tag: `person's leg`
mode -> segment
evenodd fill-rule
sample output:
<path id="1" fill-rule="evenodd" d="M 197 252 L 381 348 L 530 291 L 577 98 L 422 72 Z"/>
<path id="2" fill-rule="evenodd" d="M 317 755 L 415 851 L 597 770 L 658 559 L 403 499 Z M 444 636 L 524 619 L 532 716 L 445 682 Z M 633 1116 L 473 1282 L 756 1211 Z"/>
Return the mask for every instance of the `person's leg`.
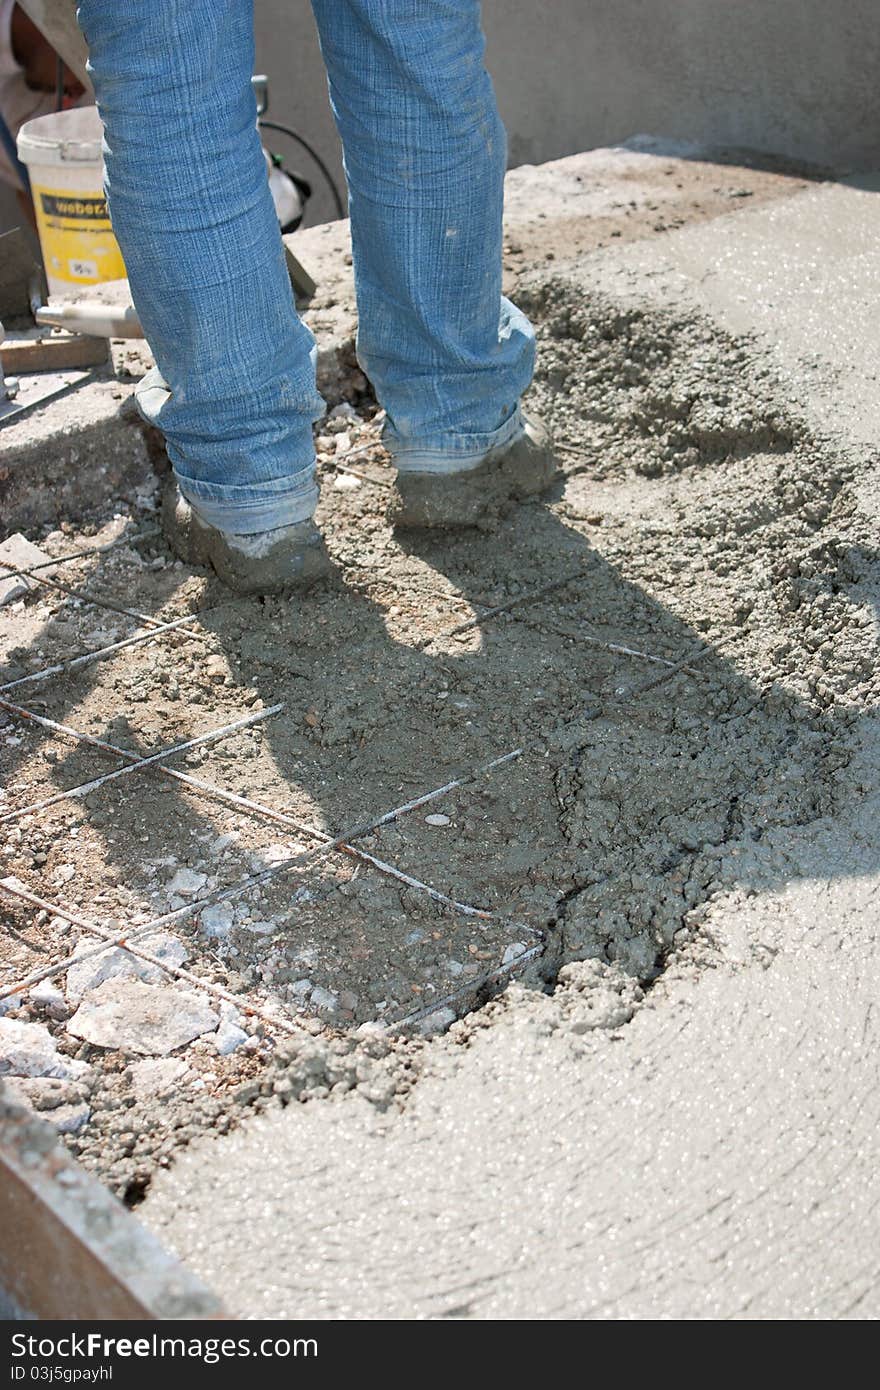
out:
<path id="1" fill-rule="evenodd" d="M 107 190 L 112 222 L 125 259 L 133 296 L 158 368 L 138 393 L 141 408 L 163 431 L 182 495 L 192 504 L 197 528 L 253 537 L 259 551 L 264 533 L 308 520 L 317 500 L 311 424 L 324 410 L 314 382 L 313 339 L 296 314 L 257 129 L 255 103 L 250 84 L 253 62 L 253 0 L 80 0 L 78 14 L 90 51 L 90 67 L 104 128 Z"/>
<path id="2" fill-rule="evenodd" d="M 519 400 L 532 378 L 535 338 L 526 317 L 501 295 L 502 210 L 507 141 L 484 64 L 479 0 L 312 0 L 329 78 L 331 100 L 344 147 L 359 314 L 358 355 L 388 415 L 385 435 L 402 481 L 409 475 L 447 479 L 471 470 L 518 439 L 525 449 Z"/>

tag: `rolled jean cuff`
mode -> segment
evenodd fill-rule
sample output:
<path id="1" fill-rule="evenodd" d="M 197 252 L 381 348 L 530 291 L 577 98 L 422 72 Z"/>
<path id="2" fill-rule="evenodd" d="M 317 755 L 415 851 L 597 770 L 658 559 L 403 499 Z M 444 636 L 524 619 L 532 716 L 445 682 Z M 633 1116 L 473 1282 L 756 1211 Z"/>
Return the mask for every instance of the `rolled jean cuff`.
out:
<path id="1" fill-rule="evenodd" d="M 398 438 L 391 429 L 386 428 L 384 439 L 398 472 L 413 472 L 449 475 L 472 470 L 489 455 L 506 448 L 524 433 L 524 425 L 520 409 L 518 405 L 510 416 L 498 430 L 490 433 L 439 437 L 433 440 L 405 441 Z"/>
<path id="2" fill-rule="evenodd" d="M 319 492 L 312 467 L 291 479 L 291 486 L 285 487 L 284 480 L 241 486 L 226 486 L 196 481 L 182 477 L 175 471 L 180 492 L 205 523 L 229 534 L 249 535 L 299 523 L 311 518 L 316 508 Z"/>

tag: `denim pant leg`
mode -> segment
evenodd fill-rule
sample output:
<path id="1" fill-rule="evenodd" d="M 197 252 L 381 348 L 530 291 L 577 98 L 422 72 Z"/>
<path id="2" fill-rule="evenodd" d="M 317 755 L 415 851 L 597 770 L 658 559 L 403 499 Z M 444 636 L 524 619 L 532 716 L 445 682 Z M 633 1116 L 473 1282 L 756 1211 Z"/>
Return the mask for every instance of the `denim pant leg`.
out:
<path id="1" fill-rule="evenodd" d="M 258 133 L 250 80 L 253 69 L 253 0 L 80 0 L 78 15 L 90 49 L 90 66 L 104 127 L 107 194 L 113 223 L 127 266 L 133 297 L 159 369 L 138 393 L 142 410 L 162 429 L 182 491 L 205 520 L 229 532 L 250 533 L 299 521 L 312 514 L 317 499 L 311 425 L 324 411 L 315 387 L 313 339 L 296 315 Z"/>
<path id="2" fill-rule="evenodd" d="M 535 336 L 525 316 L 501 296 L 502 209 L 507 143 L 484 62 L 479 0 L 312 0 L 329 78 L 331 100 L 344 148 L 359 312 L 358 356 L 388 414 L 386 438 L 399 469 L 451 472 L 472 466 L 491 449 L 503 445 L 520 433 L 519 398 L 532 380 Z"/>

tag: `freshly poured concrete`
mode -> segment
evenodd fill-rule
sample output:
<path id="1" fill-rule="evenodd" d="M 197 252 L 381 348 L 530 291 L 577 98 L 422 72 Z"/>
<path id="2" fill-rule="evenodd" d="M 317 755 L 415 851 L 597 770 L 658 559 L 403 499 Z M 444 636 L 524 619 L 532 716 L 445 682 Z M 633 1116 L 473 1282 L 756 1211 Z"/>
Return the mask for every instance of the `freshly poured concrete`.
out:
<path id="1" fill-rule="evenodd" d="M 234 1306 L 253 1316 L 351 1318 L 873 1318 L 880 1314 L 880 1174 L 878 1168 L 880 1023 L 877 1012 L 880 795 L 875 790 L 843 825 L 812 826 L 762 850 L 769 874 L 786 865 L 791 887 L 723 901 L 708 919 L 705 932 L 716 948 L 709 968 L 674 966 L 627 1028 L 579 1037 L 556 1025 L 554 1001 L 519 993 L 464 1050 L 440 1044 L 429 1076 L 419 1083 L 404 1114 L 382 1117 L 362 1101 L 314 1103 L 261 1118 L 235 1134 L 187 1153 L 141 1209 L 149 1224 Z M 863 770 L 866 787 L 880 782 L 880 723 L 872 722 Z"/>
<path id="2" fill-rule="evenodd" d="M 611 294 L 645 296 L 664 302 L 687 302 L 706 312 L 731 334 L 759 333 L 792 378 L 792 388 L 814 427 L 841 432 L 852 441 L 872 447 L 878 442 L 877 406 L 880 395 L 880 315 L 878 311 L 878 229 L 880 225 L 880 175 L 865 174 L 835 183 L 819 183 L 796 196 L 688 228 L 652 244 L 638 243 L 591 265 L 592 279 Z"/>
<path id="3" fill-rule="evenodd" d="M 767 834 L 730 844 L 697 936 L 675 953 L 630 1022 L 616 1012 L 613 986 L 567 973 L 553 997 L 516 988 L 474 1022 L 431 1044 L 426 1070 L 401 1108 L 381 1113 L 357 1097 L 329 1098 L 264 1114 L 228 1137 L 197 1142 L 151 1188 L 142 1216 L 230 1305 L 245 1316 L 561 1318 L 875 1318 L 880 1312 L 880 1048 L 876 1003 L 880 966 L 880 720 L 870 706 L 839 728 L 847 789 L 832 814 L 774 824 Z M 564 272 L 590 297 L 702 312 L 730 331 L 763 333 L 792 399 L 810 421 L 859 458 L 862 552 L 876 548 L 876 486 L 869 457 L 880 406 L 868 335 L 876 335 L 876 288 L 880 282 L 880 201 L 858 188 L 827 185 L 766 208 L 748 209 L 650 241 L 584 255 Z M 866 589 L 875 614 L 880 608 L 876 570 Z M 811 773 L 792 765 L 794 782 Z"/>

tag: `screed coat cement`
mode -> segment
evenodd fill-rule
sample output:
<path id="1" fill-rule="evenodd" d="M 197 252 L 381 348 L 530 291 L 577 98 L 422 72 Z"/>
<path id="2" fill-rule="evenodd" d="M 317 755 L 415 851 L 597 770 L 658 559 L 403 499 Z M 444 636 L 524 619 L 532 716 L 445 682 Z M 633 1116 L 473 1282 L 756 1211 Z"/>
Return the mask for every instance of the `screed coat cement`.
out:
<path id="1" fill-rule="evenodd" d="M 402 1116 L 379 1117 L 364 1103 L 312 1104 L 264 1117 L 236 1134 L 187 1154 L 143 1209 L 154 1229 L 235 1306 L 251 1316 L 565 1318 L 875 1318 L 880 1311 L 878 1235 L 878 1043 L 877 842 L 853 840 L 826 826 L 785 847 L 792 871 L 818 872 L 784 892 L 724 904 L 707 925 L 723 951 L 713 971 L 672 971 L 626 1030 L 592 1034 L 588 1043 L 553 1025 L 553 1002 L 518 996 L 466 1050 L 444 1049 Z M 869 824 L 880 811 L 877 795 L 863 810 Z M 843 855 L 853 878 L 840 879 Z"/>
<path id="2" fill-rule="evenodd" d="M 154 1183 L 142 1216 L 244 1316 L 562 1318 L 875 1318 L 880 1312 L 878 965 L 880 722 L 867 709 L 840 737 L 846 744 L 848 793 L 831 816 L 773 826 L 763 837 L 728 848 L 697 937 L 669 958 L 665 971 L 633 1014 L 621 988 L 590 963 L 565 968 L 554 996 L 516 988 L 474 1020 L 431 1044 L 426 1069 L 402 1108 L 381 1113 L 357 1097 L 318 1101 L 262 1115 L 223 1140 L 198 1142 Z M 860 190 L 826 185 L 773 210 L 755 209 L 642 246 L 585 256 L 575 272 L 585 294 L 707 311 L 727 329 L 768 331 L 793 395 L 844 442 L 863 445 L 880 393 L 848 347 L 846 324 L 864 320 L 880 257 L 876 251 L 849 256 L 851 217 L 880 217 Z M 812 285 L 817 272 L 826 286 L 830 332 L 825 332 Z M 877 482 L 865 474 L 859 491 L 869 520 Z M 736 282 L 715 275 L 724 253 Z"/>

